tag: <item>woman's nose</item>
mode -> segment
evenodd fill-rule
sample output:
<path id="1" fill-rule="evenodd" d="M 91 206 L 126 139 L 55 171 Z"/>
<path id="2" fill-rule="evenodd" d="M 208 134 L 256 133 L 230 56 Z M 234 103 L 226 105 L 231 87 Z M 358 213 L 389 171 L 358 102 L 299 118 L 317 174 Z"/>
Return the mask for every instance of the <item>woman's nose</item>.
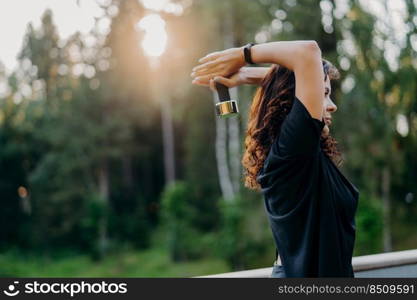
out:
<path id="1" fill-rule="evenodd" d="M 327 110 L 331 112 L 335 112 L 337 110 L 337 106 L 335 104 L 332 100 L 330 100 L 327 105 Z"/>

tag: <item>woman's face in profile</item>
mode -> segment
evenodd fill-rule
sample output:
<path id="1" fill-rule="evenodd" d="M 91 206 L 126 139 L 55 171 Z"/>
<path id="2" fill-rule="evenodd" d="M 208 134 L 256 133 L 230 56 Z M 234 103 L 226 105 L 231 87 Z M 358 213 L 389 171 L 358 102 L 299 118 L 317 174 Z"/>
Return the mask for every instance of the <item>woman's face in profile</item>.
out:
<path id="1" fill-rule="evenodd" d="M 325 87 L 323 93 L 324 98 L 323 105 L 323 120 L 325 123 L 325 125 L 323 129 L 323 133 L 328 136 L 330 129 L 330 128 L 332 121 L 332 114 L 337 110 L 337 106 L 335 104 L 331 99 L 331 88 L 330 79 L 328 75 L 325 81 Z"/>

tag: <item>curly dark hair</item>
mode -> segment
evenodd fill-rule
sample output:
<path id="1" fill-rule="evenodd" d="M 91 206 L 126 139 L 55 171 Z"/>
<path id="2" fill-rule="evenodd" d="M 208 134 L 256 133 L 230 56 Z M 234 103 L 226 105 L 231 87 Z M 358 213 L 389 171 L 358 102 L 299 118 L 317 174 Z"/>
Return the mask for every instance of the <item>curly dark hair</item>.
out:
<path id="1" fill-rule="evenodd" d="M 260 184 L 256 181 L 257 176 L 262 168 L 271 146 L 278 133 L 285 118 L 290 111 L 294 101 L 295 91 L 295 77 L 294 72 L 280 65 L 273 65 L 266 76 L 263 79 L 261 85 L 257 90 L 253 99 L 249 114 L 248 123 L 245 140 L 245 151 L 243 155 L 242 162 L 244 169 L 244 185 L 251 189 L 260 191 Z M 320 138 L 321 147 L 324 153 L 339 167 L 343 164 L 343 159 L 337 146 L 338 142 L 329 134 L 326 135 L 322 134 Z M 340 78 L 340 74 L 335 66 L 325 59 L 322 59 L 323 68 L 326 80 L 328 75 L 331 80 Z"/>

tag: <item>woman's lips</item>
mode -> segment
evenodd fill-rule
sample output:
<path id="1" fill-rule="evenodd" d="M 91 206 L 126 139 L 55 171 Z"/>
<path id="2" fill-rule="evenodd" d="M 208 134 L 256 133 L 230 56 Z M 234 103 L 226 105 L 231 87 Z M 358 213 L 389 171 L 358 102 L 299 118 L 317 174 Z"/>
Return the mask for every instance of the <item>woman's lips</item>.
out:
<path id="1" fill-rule="evenodd" d="M 330 125 L 332 122 L 331 118 L 325 118 L 325 123 L 328 125 Z"/>

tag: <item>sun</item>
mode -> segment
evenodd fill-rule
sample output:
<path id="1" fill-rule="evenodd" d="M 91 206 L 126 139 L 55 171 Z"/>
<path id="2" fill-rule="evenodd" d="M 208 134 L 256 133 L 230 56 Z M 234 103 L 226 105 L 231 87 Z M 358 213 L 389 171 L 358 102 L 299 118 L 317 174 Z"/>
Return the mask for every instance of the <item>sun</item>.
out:
<path id="1" fill-rule="evenodd" d="M 167 41 L 167 33 L 165 29 L 165 21 L 157 14 L 150 14 L 141 19 L 137 24 L 137 28 L 145 31 L 145 36 L 141 43 L 146 55 L 150 56 L 157 57 L 161 56 L 164 52 L 166 47 Z"/>

